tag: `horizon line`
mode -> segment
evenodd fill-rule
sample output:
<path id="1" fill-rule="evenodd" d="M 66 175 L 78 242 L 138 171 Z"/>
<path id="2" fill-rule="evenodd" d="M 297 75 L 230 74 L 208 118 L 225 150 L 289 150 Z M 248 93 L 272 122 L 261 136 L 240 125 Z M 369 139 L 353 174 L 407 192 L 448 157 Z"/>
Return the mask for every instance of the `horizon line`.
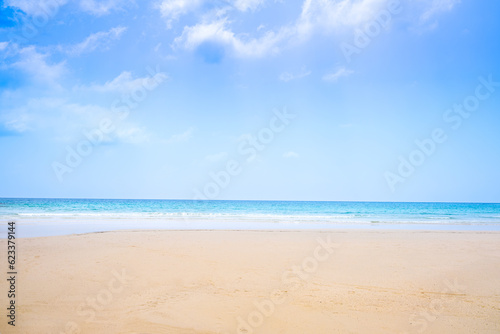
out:
<path id="1" fill-rule="evenodd" d="M 218 201 L 244 201 L 277 202 L 340 202 L 363 203 L 437 203 L 460 204 L 500 204 L 500 202 L 483 202 L 451 201 L 387 201 L 365 200 L 300 200 L 258 199 L 183 199 L 161 198 L 105 198 L 69 197 L 0 197 L 0 200 L 5 199 L 43 199 L 66 200 L 148 200 L 155 201 L 153 200 L 164 201 L 199 201 L 203 202 Z"/>

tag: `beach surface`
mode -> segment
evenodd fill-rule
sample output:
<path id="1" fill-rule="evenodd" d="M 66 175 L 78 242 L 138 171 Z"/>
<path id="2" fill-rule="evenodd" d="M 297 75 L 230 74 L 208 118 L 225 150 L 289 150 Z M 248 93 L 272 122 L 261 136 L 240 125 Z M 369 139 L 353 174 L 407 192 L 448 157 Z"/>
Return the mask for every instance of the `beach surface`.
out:
<path id="1" fill-rule="evenodd" d="M 329 231 L 123 231 L 62 236 L 17 239 L 16 314 L 16 327 L 9 326 L 5 314 L 0 323 L 0 333 L 125 333 L 129 334 L 184 333 L 202 334 L 298 333 L 500 333 L 500 232 L 406 231 L 384 230 L 334 230 Z M 3 313 L 7 314 L 9 282 L 4 278 L 0 284 L 0 290 Z M 2 239 L 0 248 L 7 250 L 7 240 Z M 1 268 L 8 268 L 4 252 Z"/>

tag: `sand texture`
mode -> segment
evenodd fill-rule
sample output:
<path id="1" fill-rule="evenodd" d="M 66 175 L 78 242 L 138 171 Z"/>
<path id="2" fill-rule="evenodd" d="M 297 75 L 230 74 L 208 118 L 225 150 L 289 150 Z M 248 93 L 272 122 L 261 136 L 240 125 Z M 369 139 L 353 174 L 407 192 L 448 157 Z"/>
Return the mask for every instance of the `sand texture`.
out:
<path id="1" fill-rule="evenodd" d="M 268 333 L 312 334 L 333 333 L 500 333 L 500 233 L 491 232 L 361 231 L 124 231 L 65 236 L 17 239 L 16 327 L 8 326 L 5 314 L 0 323 L 0 333 L 96 333 L 154 334 L 159 333 L 199 334 Z M 1 307 L 6 315 L 8 283 L 5 279 L 0 282 Z M 6 254 L 1 261 L 2 271 L 7 271 Z M 0 241 L 0 248 L 7 250 L 6 239 Z"/>

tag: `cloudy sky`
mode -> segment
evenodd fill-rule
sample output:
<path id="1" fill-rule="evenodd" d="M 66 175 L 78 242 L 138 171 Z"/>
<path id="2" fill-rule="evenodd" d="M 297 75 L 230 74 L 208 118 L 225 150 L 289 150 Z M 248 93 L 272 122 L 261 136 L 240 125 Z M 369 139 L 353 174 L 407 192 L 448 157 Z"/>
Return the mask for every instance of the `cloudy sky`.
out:
<path id="1" fill-rule="evenodd" d="M 6 0 L 0 3 L 0 197 L 30 197 L 317 200 L 421 201 L 471 201 L 500 202 L 500 63 L 500 3 L 496 1 L 446 0 L 224 0 L 102 0 Z"/>

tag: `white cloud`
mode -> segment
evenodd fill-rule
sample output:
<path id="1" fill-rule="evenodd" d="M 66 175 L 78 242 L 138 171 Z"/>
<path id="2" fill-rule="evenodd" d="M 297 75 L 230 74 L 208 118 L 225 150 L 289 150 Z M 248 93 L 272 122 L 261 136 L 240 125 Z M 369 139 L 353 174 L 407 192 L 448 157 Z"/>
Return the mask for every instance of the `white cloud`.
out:
<path id="1" fill-rule="evenodd" d="M 291 159 L 298 158 L 299 158 L 299 154 L 293 151 L 290 151 L 283 154 L 284 159 L 285 158 L 289 158 L 287 159 L 293 158 Z"/>
<path id="2" fill-rule="evenodd" d="M 120 38 L 123 33 L 127 28 L 120 26 L 112 28 L 108 31 L 103 31 L 92 34 L 83 41 L 82 42 L 68 48 L 66 52 L 73 55 L 79 55 L 83 53 L 90 52 L 100 48 L 107 48 L 111 42 Z"/>
<path id="3" fill-rule="evenodd" d="M 147 132 L 145 127 L 137 127 L 129 125 L 121 125 L 115 132 L 115 138 L 119 141 L 124 143 L 133 144 L 138 144 L 145 143 L 150 141 L 151 137 Z"/>
<path id="4" fill-rule="evenodd" d="M 16 7 L 28 15 L 33 16 L 44 16 L 53 17 L 57 12 L 59 7 L 67 3 L 67 0 L 4 0 L 4 6 Z"/>
<path id="5" fill-rule="evenodd" d="M 279 78 L 282 82 L 283 81 L 287 82 L 292 80 L 296 77 L 294 75 L 288 72 L 282 72 L 284 73 L 280 74 Z"/>
<path id="6" fill-rule="evenodd" d="M 3 110 L 0 114 L 0 122 L 3 126 L 3 127 L 9 131 L 17 133 L 22 133 L 49 126 L 53 131 L 53 123 L 47 120 L 51 117 L 51 112 L 58 109 L 64 102 L 64 100 L 57 98 L 50 98 L 46 97 L 44 98 L 23 98 L 24 104 L 9 110 Z M 7 94 L 13 97 L 12 92 Z"/>
<path id="7" fill-rule="evenodd" d="M 115 129 L 109 133 L 105 134 L 101 140 L 104 143 L 117 143 L 138 144 L 150 141 L 151 136 L 147 131 L 145 127 L 138 126 L 132 122 L 120 118 L 107 108 L 97 105 L 91 104 L 83 105 L 75 103 L 69 103 L 61 106 L 59 109 L 64 120 L 64 127 L 59 128 L 59 138 L 71 141 L 76 134 L 83 135 L 84 132 L 91 131 L 99 128 L 103 119 L 110 119 Z"/>
<path id="8" fill-rule="evenodd" d="M 0 42 L 0 51 L 2 51 L 6 49 L 8 47 L 9 43 L 8 41 L 6 42 Z"/>
<path id="9" fill-rule="evenodd" d="M 142 85 L 142 79 L 138 78 L 139 79 L 133 79 L 131 72 L 125 71 L 121 73 L 111 81 L 107 81 L 104 85 L 94 85 L 90 86 L 90 89 L 101 92 L 118 92 L 131 91 L 138 88 Z"/>
<path id="10" fill-rule="evenodd" d="M 17 112 L 4 116 L 2 122 L 7 130 L 19 133 L 27 132 L 26 131 L 32 129 L 30 124 L 33 120 L 32 116 L 24 112 Z"/>
<path id="11" fill-rule="evenodd" d="M 162 16 L 167 19 L 167 25 L 170 29 L 173 21 L 178 19 L 182 15 L 184 15 L 189 12 L 194 10 L 200 6 L 203 2 L 203 0 L 163 0 L 158 6 L 160 10 Z"/>
<path id="12" fill-rule="evenodd" d="M 390 0 L 304 0 L 300 14 L 294 23 L 282 26 L 273 30 L 268 30 L 261 34 L 262 24 L 255 30 L 259 37 L 250 32 L 235 33 L 230 26 L 231 9 L 242 11 L 254 10 L 262 6 L 265 0 L 233 0 L 211 10 L 205 15 L 199 23 L 191 26 L 185 26 L 181 35 L 175 39 L 174 46 L 193 51 L 199 51 L 199 47 L 208 43 L 207 51 L 215 53 L 215 58 L 220 58 L 227 51 L 236 57 L 259 57 L 276 54 L 287 44 L 305 41 L 317 33 L 330 34 L 334 32 L 340 33 L 353 30 L 376 19 L 383 13 L 393 7 Z M 171 20 L 196 8 L 208 0 L 163 0 L 162 5 L 162 13 Z M 461 0 L 418 0 L 425 5 L 416 13 L 411 13 L 418 18 L 421 14 L 422 20 L 427 20 L 438 13 L 450 10 Z M 292 73 L 284 73 L 282 78 L 285 80 L 296 77 Z"/>
<path id="13" fill-rule="evenodd" d="M 20 49 L 18 52 L 19 59 L 10 65 L 10 66 L 18 69 L 30 74 L 35 81 L 52 84 L 57 84 L 58 81 L 66 71 L 65 62 L 62 62 L 54 64 L 48 64 L 47 59 L 48 55 L 39 53 L 36 50 L 34 46 L 30 46 Z"/>
<path id="14" fill-rule="evenodd" d="M 90 128 L 95 128 L 99 126 L 101 120 L 105 118 L 109 118 L 112 114 L 107 108 L 102 107 L 98 105 L 90 104 L 67 103 L 59 107 L 62 114 L 62 118 L 66 120 L 66 124 L 68 124 L 67 130 L 74 132 L 79 128 L 83 127 Z"/>
<path id="15" fill-rule="evenodd" d="M 10 60 L 14 59 L 19 57 L 19 53 L 20 49 L 19 45 L 10 41 L 6 41 L 8 42 L 0 42 L 0 59 L 2 59 L 6 60 L 10 58 Z M 8 62 L 0 62 L 0 69 L 9 67 L 8 66 Z"/>
<path id="16" fill-rule="evenodd" d="M 278 53 L 285 43 L 300 41 L 307 39 L 314 33 L 319 31 L 327 33 L 343 27 L 354 28 L 359 25 L 373 20 L 378 12 L 384 9 L 389 0 L 361 0 L 357 1 L 349 0 L 305 0 L 299 17 L 295 23 L 283 26 L 274 30 L 268 30 L 261 34 L 262 26 L 256 30 L 261 37 L 255 37 L 250 33 L 241 33 L 237 34 L 228 26 L 231 22 L 227 16 L 231 13 L 226 10 L 222 10 L 216 15 L 208 15 L 198 24 L 191 26 L 185 26 L 181 36 L 175 38 L 174 45 L 195 52 L 199 46 L 205 43 L 212 43 L 216 46 L 222 47 L 237 57 L 260 57 Z M 265 0 L 237 0 L 232 3 L 233 7 L 241 11 L 254 10 L 263 4 Z M 185 1 L 191 4 L 197 0 L 177 0 L 184 5 Z M 168 3 L 178 3 L 173 0 L 167 0 Z M 184 10 L 188 5 L 178 6 Z M 291 75 L 284 74 L 284 80 Z M 178 9 L 172 13 L 182 13 Z"/>
<path id="17" fill-rule="evenodd" d="M 130 0 L 101 0 L 97 1 L 93 0 L 81 0 L 80 5 L 81 9 L 87 12 L 97 16 L 107 15 L 113 10 L 117 9 L 121 9 L 126 3 L 130 2 Z"/>
<path id="18" fill-rule="evenodd" d="M 340 67 L 334 72 L 325 74 L 323 77 L 323 80 L 330 82 L 336 82 L 339 78 L 344 77 L 346 77 L 354 73 L 354 71 L 346 69 L 345 67 Z"/>
<path id="19" fill-rule="evenodd" d="M 310 75 L 313 72 L 302 69 L 302 71 L 297 74 L 293 74 L 288 72 L 283 72 L 279 77 L 280 80 L 285 82 L 289 82 L 289 81 L 302 78 Z"/>
<path id="20" fill-rule="evenodd" d="M 109 133 L 105 134 L 98 140 L 103 143 L 117 143 L 138 144 L 150 141 L 151 136 L 147 132 L 145 127 L 138 126 L 131 122 L 119 119 L 107 108 L 92 104 L 85 105 L 74 103 L 68 103 L 65 100 L 56 98 L 39 98 L 35 99 L 28 99 L 24 105 L 8 111 L 3 111 L 0 115 L 0 135 L 2 135 L 2 130 L 13 133 L 21 134 L 30 131 L 45 131 L 54 139 L 66 143 L 74 143 L 75 139 L 83 139 L 87 138 L 85 133 L 92 133 L 92 131 L 99 128 L 103 119 L 110 119 L 115 129 Z"/>
<path id="21" fill-rule="evenodd" d="M 316 30 L 319 30 L 328 32 L 334 29 L 344 26 L 348 26 L 353 27 L 374 19 L 377 12 L 383 9 L 388 0 L 362 0 L 358 1 L 346 0 L 333 1 L 335 0 L 305 0 L 302 7 L 302 11 L 299 19 L 297 23 L 297 32 L 299 36 L 306 37 Z"/>
<path id="22" fill-rule="evenodd" d="M 168 28 L 171 28 L 173 21 L 177 20 L 180 17 L 201 7 L 205 3 L 209 1 L 205 0 L 162 0 L 157 6 L 161 13 L 162 17 L 166 18 Z M 227 12 L 228 9 L 233 8 L 243 12 L 248 11 L 254 11 L 263 4 L 267 0 L 234 0 L 230 2 L 223 3 L 221 7 L 216 8 L 211 14 L 215 14 L 216 17 Z"/>
<path id="23" fill-rule="evenodd" d="M 234 3 L 234 7 L 241 11 L 254 10 L 255 10 L 267 0 L 235 0 Z"/>
<path id="24" fill-rule="evenodd" d="M 175 39 L 175 44 L 189 50 L 194 50 L 199 46 L 206 42 L 214 43 L 214 44 L 225 47 L 237 57 L 261 57 L 265 55 L 278 53 L 279 49 L 277 44 L 283 40 L 289 33 L 287 29 L 283 29 L 276 33 L 269 31 L 259 38 L 247 38 L 243 35 L 239 36 L 235 35 L 227 26 L 227 19 L 220 19 L 209 23 L 201 23 L 191 27 L 185 27 L 181 36 Z"/>
<path id="25" fill-rule="evenodd" d="M 426 22 L 436 15 L 442 12 L 451 11 L 454 7 L 456 4 L 460 3 L 460 0 L 431 0 L 428 4 L 428 8 L 424 11 L 422 15 L 420 16 L 421 22 Z"/>
<path id="26" fill-rule="evenodd" d="M 175 134 L 170 137 L 170 138 L 166 140 L 166 143 L 169 144 L 183 142 L 189 141 L 192 137 L 193 135 L 194 129 L 192 126 L 185 131 L 179 134 Z"/>
<path id="27" fill-rule="evenodd" d="M 139 89 L 143 86 L 147 85 L 148 81 L 153 79 L 150 77 L 145 77 L 133 78 L 131 72 L 125 71 L 112 80 L 105 83 L 101 85 L 95 84 L 89 86 L 85 86 L 77 87 L 77 89 L 84 90 L 90 90 L 103 93 L 112 92 L 129 93 L 137 89 Z M 167 79 L 167 75 L 161 72 L 155 74 L 154 79 L 158 82 L 163 81 Z"/>

